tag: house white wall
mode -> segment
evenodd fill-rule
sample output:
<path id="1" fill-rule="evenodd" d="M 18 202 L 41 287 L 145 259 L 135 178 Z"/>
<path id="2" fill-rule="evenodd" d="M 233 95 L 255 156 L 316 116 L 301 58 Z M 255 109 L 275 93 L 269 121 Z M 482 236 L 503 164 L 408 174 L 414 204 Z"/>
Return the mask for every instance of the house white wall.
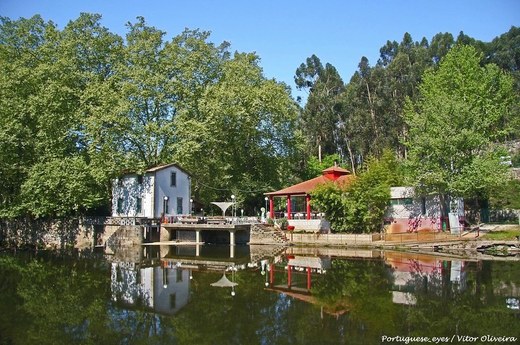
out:
<path id="1" fill-rule="evenodd" d="M 387 210 L 387 217 L 401 219 L 414 218 L 422 216 L 431 218 L 440 217 L 440 207 L 439 198 L 436 196 L 419 197 L 414 195 L 414 189 L 411 187 L 391 187 L 391 203 Z"/>
<path id="2" fill-rule="evenodd" d="M 153 208 L 154 174 L 146 174 L 142 176 L 142 181 L 140 184 L 140 179 L 137 174 L 127 174 L 113 181 L 112 194 L 112 217 L 140 217 L 153 218 Z M 141 212 L 138 212 L 137 207 L 139 197 L 141 200 Z M 117 207 L 119 203 L 121 203 L 121 207 Z"/>
<path id="3" fill-rule="evenodd" d="M 409 232 L 425 230 L 442 230 L 442 217 L 440 200 L 438 196 L 415 196 L 413 187 L 391 187 L 391 197 L 390 204 L 387 209 L 386 218 L 389 222 L 388 233 L 394 233 Z M 464 213 L 464 204 L 462 199 L 456 199 L 456 203 L 458 210 L 459 216 L 463 221 Z"/>
<path id="4" fill-rule="evenodd" d="M 191 192 L 191 180 L 188 174 L 174 165 L 155 172 L 155 194 L 154 199 L 156 207 L 155 208 L 155 218 L 160 218 L 164 207 L 164 196 L 168 197 L 168 210 L 166 213 L 167 216 L 172 216 L 180 214 L 190 214 L 189 206 L 190 207 L 189 203 Z M 173 171 L 176 175 L 176 186 L 171 186 L 171 175 Z M 182 211 L 178 213 L 178 198 L 182 198 Z"/>
<path id="5" fill-rule="evenodd" d="M 175 165 L 166 166 L 150 169 L 141 177 L 136 174 L 126 174 L 113 181 L 112 190 L 112 217 L 134 217 L 159 218 L 163 215 L 165 204 L 165 197 L 168 197 L 168 209 L 165 216 L 172 216 L 190 213 L 191 181 L 190 176 L 184 171 Z M 172 173 L 175 173 L 175 185 L 172 185 L 171 180 Z M 139 199 L 141 203 L 141 212 L 137 211 Z"/>

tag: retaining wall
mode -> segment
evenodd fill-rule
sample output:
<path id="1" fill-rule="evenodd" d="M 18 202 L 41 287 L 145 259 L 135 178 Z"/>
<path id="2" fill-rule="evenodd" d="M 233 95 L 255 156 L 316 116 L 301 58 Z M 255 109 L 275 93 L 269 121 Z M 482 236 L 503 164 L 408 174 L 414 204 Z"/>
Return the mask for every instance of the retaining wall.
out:
<path id="1" fill-rule="evenodd" d="M 381 234 L 324 234 L 316 233 L 312 234 L 302 233 L 294 233 L 292 234 L 288 234 L 289 241 L 294 244 L 328 245 L 357 245 L 370 244 L 376 241 L 381 240 Z"/>

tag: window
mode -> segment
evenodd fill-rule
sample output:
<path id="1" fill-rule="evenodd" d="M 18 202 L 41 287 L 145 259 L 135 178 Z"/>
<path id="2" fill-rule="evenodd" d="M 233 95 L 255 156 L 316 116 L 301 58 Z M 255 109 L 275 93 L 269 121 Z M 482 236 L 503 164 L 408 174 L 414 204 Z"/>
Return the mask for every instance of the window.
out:
<path id="1" fill-rule="evenodd" d="M 139 185 L 143 184 L 143 175 L 137 175 L 137 182 Z"/>
<path id="2" fill-rule="evenodd" d="M 122 198 L 118 198 L 117 201 L 117 212 L 118 214 L 122 214 L 123 212 L 123 205 L 124 199 Z"/>
<path id="3" fill-rule="evenodd" d="M 392 199 L 391 198 L 390 203 L 392 206 L 399 205 L 412 205 L 413 203 L 413 199 L 411 198 L 400 198 L 396 199 Z"/>
<path id="4" fill-rule="evenodd" d="M 176 271 L 176 282 L 182 282 L 183 280 L 183 270 L 181 268 L 177 268 Z"/>
<path id="5" fill-rule="evenodd" d="M 164 214 L 168 214 L 169 212 L 169 199 L 166 199 L 162 202 L 164 202 Z"/>
<path id="6" fill-rule="evenodd" d="M 422 215 L 426 215 L 426 201 L 425 197 L 422 197 L 421 200 L 421 213 Z"/>
<path id="7" fill-rule="evenodd" d="M 141 214 L 142 212 L 142 198 L 137 198 L 136 201 L 136 214 Z"/>
<path id="8" fill-rule="evenodd" d="M 170 184 L 172 187 L 176 187 L 176 172 L 172 171 L 171 173 L 170 180 Z"/>
<path id="9" fill-rule="evenodd" d="M 176 294 L 174 293 L 172 294 L 170 294 L 170 309 L 175 309 L 176 305 Z"/>
<path id="10" fill-rule="evenodd" d="M 177 214 L 183 214 L 183 199 L 182 197 L 178 197 L 177 200 Z"/>

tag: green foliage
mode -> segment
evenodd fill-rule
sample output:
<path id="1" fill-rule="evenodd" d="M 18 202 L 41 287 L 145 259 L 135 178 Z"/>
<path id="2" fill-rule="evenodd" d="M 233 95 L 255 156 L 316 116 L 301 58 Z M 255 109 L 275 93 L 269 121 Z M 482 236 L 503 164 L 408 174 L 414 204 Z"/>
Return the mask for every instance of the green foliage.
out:
<path id="1" fill-rule="evenodd" d="M 212 85 L 206 87 L 205 91 L 198 100 L 197 109 L 189 108 L 180 110 L 175 120 L 177 142 L 173 144 L 174 159 L 194 174 L 195 190 L 204 200 L 216 200 L 229 197 L 232 192 L 244 200 L 246 207 L 252 207 L 261 196 L 261 192 L 281 187 L 281 178 L 294 162 L 296 144 L 298 139 L 294 133 L 297 115 L 296 105 L 289 96 L 285 85 L 264 78 L 259 64 L 259 57 L 253 54 L 242 54 L 236 53 L 234 59 L 222 62 L 220 79 Z"/>
<path id="2" fill-rule="evenodd" d="M 390 187 L 398 181 L 395 171 L 397 165 L 393 156 L 390 152 L 386 151 L 381 159 L 369 158 L 366 168 L 356 177 L 344 185 L 331 183 L 320 185 L 311 193 L 313 206 L 326 213 L 326 217 L 331 223 L 331 227 L 335 232 L 366 233 L 378 232 L 382 227 L 384 216 L 390 196 Z"/>
<path id="3" fill-rule="evenodd" d="M 493 65 L 480 66 L 481 57 L 472 46 L 456 46 L 441 60 L 438 70 L 430 70 L 425 73 L 420 89 L 421 97 L 414 105 L 408 104 L 406 121 L 409 127 L 408 141 L 410 171 L 417 186 L 427 191 L 464 197 L 487 196 L 491 190 L 506 180 L 507 167 L 500 163 L 500 157 L 505 154 L 502 147 L 494 143 L 505 140 L 512 130 L 511 115 L 511 107 L 514 102 L 512 79 Z"/>
<path id="4" fill-rule="evenodd" d="M 498 209 L 515 209 L 520 210 L 520 180 L 514 179 L 509 180 L 500 186 L 492 190 L 490 193 L 489 203 L 491 208 Z"/>
<path id="5" fill-rule="evenodd" d="M 276 219 L 276 223 L 282 230 L 286 230 L 289 224 L 287 218 L 279 218 L 281 219 Z"/>
<path id="6" fill-rule="evenodd" d="M 372 332 L 383 332 L 388 333 L 396 326 L 393 321 L 398 309 L 392 302 L 392 298 L 388 293 L 392 285 L 392 278 L 388 273 L 389 267 L 377 261 L 351 260 L 353 261 L 336 259 L 332 263 L 332 268 L 327 271 L 322 280 L 317 281 L 312 290 L 320 302 L 328 309 L 348 310 L 351 316 L 363 322 Z M 387 317 L 381 318 L 382 313 Z"/>
<path id="7" fill-rule="evenodd" d="M 519 151 L 512 155 L 512 160 L 511 158 L 512 164 L 512 166 L 516 168 L 520 168 L 520 151 Z"/>
<path id="8" fill-rule="evenodd" d="M 265 78 L 256 55 L 237 53 L 231 58 L 226 41 L 217 46 L 209 41 L 209 32 L 187 29 L 169 41 L 165 41 L 165 33 L 146 24 L 143 18 L 128 24 L 126 40 L 102 27 L 100 15 L 83 14 L 60 31 L 52 22 L 45 23 L 40 16 L 12 21 L 7 18 L 0 18 L 0 151 L 0 178 L 3 182 L 0 198 L 0 217 L 35 216 L 62 216 L 85 212 L 108 203 L 110 196 L 110 180 L 123 171 L 140 171 L 159 164 L 176 162 L 194 174 L 194 196 L 205 203 L 234 194 L 251 206 L 263 191 L 281 187 L 283 174 L 292 166 L 300 138 L 296 129 L 297 107 L 285 85 Z"/>
<path id="9" fill-rule="evenodd" d="M 441 61 L 456 44 L 472 46 L 476 51 L 484 56 L 483 64 L 495 63 L 504 71 L 512 75 L 516 81 L 515 90 L 520 90 L 520 80 L 518 52 L 520 33 L 520 28 L 513 27 L 508 32 L 496 38 L 490 43 L 481 42 L 466 35 L 462 32 L 456 38 L 450 33 L 439 33 L 429 40 L 423 37 L 420 41 L 414 41 L 409 33 L 405 33 L 401 42 L 389 41 L 380 49 L 380 57 L 375 65 L 371 65 L 366 57 L 361 58 L 357 70 L 346 85 L 339 87 L 340 76 L 333 74 L 326 75 L 326 69 L 315 55 L 309 58 L 297 69 L 295 79 L 297 87 L 309 91 L 309 96 L 302 112 L 301 125 L 308 145 L 307 156 L 315 156 L 319 136 L 326 153 L 339 153 L 343 161 L 349 161 L 352 172 L 362 165 L 365 158 L 371 155 L 379 157 L 385 148 L 391 148 L 399 158 L 407 157 L 409 148 L 405 145 L 408 134 L 408 124 L 405 118 L 407 99 L 414 104 L 418 102 L 421 95 L 419 88 L 427 70 L 437 70 Z M 520 102 L 516 101 L 512 106 L 511 113 L 505 114 L 504 125 L 512 128 L 506 136 L 510 139 L 520 138 Z M 482 84 L 483 95 L 494 88 L 488 84 Z M 319 133 L 322 129 L 327 131 L 327 136 Z M 327 94 L 324 90 L 339 90 Z M 335 71 L 331 65 L 328 71 Z M 317 118 L 313 115 L 318 113 L 321 117 Z"/>
<path id="10" fill-rule="evenodd" d="M 323 170 L 324 170 L 339 163 L 341 158 L 338 154 L 334 154 L 330 155 L 324 155 L 320 164 L 318 157 L 314 156 L 310 156 L 307 162 L 307 166 L 302 178 L 306 180 L 314 178 L 318 176 L 322 175 Z"/>
<path id="11" fill-rule="evenodd" d="M 302 119 L 303 129 L 310 152 L 317 154 L 319 146 L 324 154 L 335 154 L 340 139 L 338 135 L 337 124 L 343 109 L 340 97 L 344 90 L 344 84 L 335 67 L 328 63 L 323 66 L 320 60 L 317 56 L 313 55 L 306 60 L 306 64 L 302 63 L 296 71 L 295 81 L 298 89 L 309 90 L 309 96 L 301 115 Z"/>

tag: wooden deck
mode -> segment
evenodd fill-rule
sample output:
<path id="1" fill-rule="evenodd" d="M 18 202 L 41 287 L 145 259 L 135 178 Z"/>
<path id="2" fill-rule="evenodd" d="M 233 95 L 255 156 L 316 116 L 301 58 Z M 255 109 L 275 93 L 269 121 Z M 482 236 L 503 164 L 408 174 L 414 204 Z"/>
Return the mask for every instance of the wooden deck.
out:
<path id="1" fill-rule="evenodd" d="M 231 231 L 246 230 L 244 231 L 250 230 L 250 224 L 225 224 L 221 223 L 213 224 L 207 224 L 173 223 L 165 223 L 160 226 L 169 230 L 202 231 L 200 230 L 221 231 Z"/>

